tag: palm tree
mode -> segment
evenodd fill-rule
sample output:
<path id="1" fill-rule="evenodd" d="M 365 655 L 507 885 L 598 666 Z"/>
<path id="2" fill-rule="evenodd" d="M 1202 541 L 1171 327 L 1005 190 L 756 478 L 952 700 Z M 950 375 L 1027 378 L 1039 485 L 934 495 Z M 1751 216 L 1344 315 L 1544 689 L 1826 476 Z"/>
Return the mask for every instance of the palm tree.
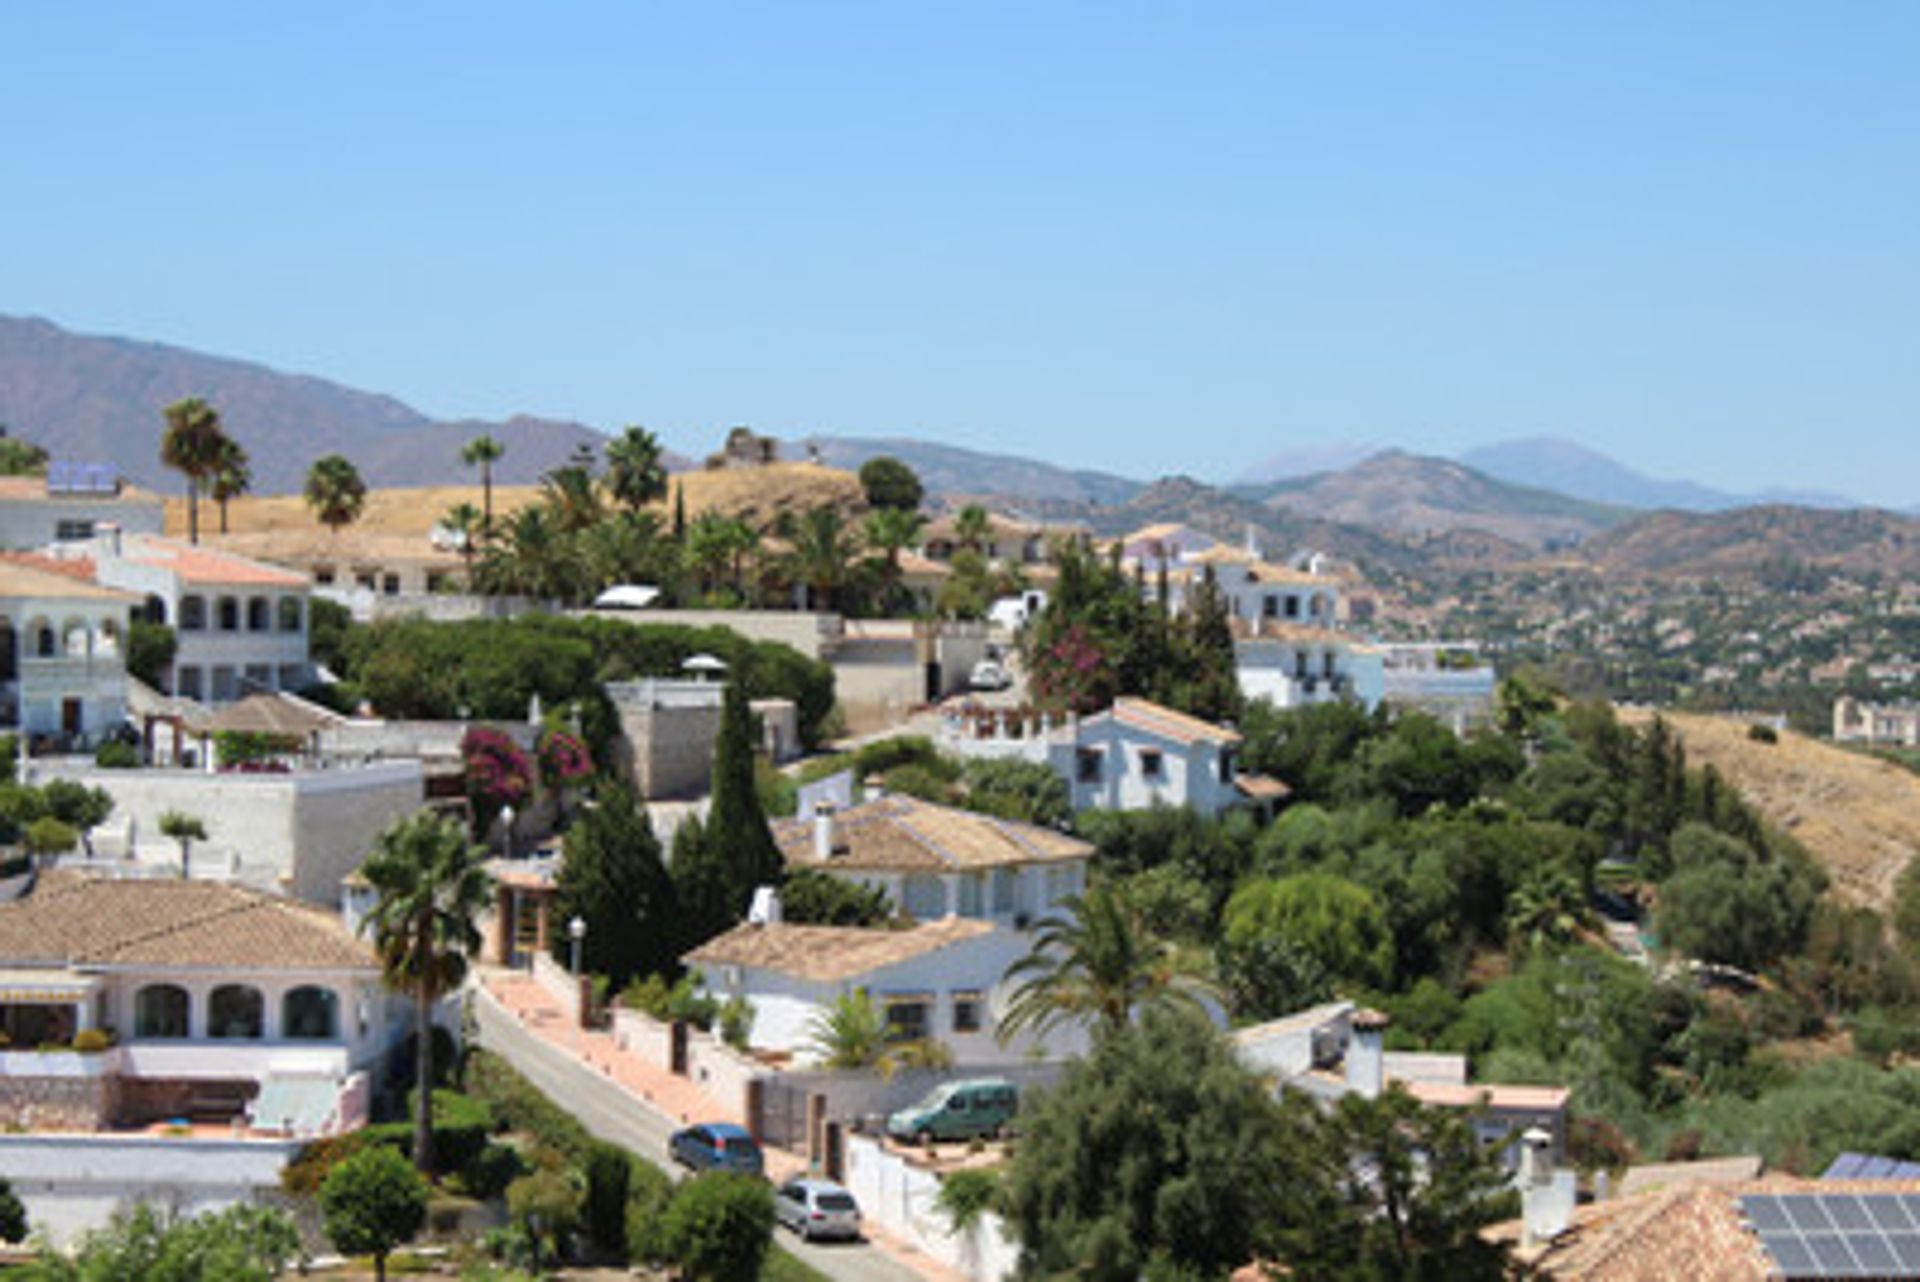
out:
<path id="1" fill-rule="evenodd" d="M 850 567 L 858 552 L 858 542 L 839 509 L 828 504 L 809 509 L 798 521 L 789 513 L 783 515 L 780 532 L 790 545 L 790 569 L 793 578 L 807 586 L 807 608 L 833 609 L 839 589 L 848 581 Z"/>
<path id="2" fill-rule="evenodd" d="M 992 534 L 991 516 L 983 506 L 976 504 L 967 504 L 957 515 L 954 528 L 956 541 L 962 546 L 984 554 Z"/>
<path id="3" fill-rule="evenodd" d="M 657 513 L 621 511 L 582 532 L 577 538 L 577 564 L 581 566 L 592 591 L 616 584 L 637 583 L 665 586 L 678 575 L 679 546 L 663 536 L 661 519 Z"/>
<path id="4" fill-rule="evenodd" d="M 229 504 L 231 500 L 250 491 L 253 481 L 249 456 L 244 447 L 230 437 L 222 436 L 217 458 L 211 472 L 210 495 L 219 507 L 220 533 L 224 535 L 229 532 Z"/>
<path id="5" fill-rule="evenodd" d="M 807 1047 L 817 1055 L 823 1068 L 862 1071 L 872 1069 L 888 1080 L 901 1069 L 935 1069 L 951 1067 L 954 1058 L 950 1047 L 934 1038 L 903 1040 L 896 1037 L 897 1028 L 889 1023 L 866 989 L 856 989 L 840 994 L 830 1006 L 817 1010 L 807 1025 Z"/>
<path id="6" fill-rule="evenodd" d="M 169 810 L 162 814 L 159 821 L 159 827 L 162 834 L 179 842 L 181 853 L 181 879 L 190 878 L 190 855 L 192 842 L 196 840 L 206 840 L 208 835 L 205 825 L 198 817 L 176 810 Z"/>
<path id="7" fill-rule="evenodd" d="M 666 497 L 669 478 L 662 462 L 663 448 L 655 435 L 642 427 L 628 426 L 620 438 L 606 445 L 607 468 L 606 485 L 615 500 L 635 512 L 649 503 Z"/>
<path id="8" fill-rule="evenodd" d="M 338 529 L 357 520 L 365 504 L 366 486 L 354 465 L 342 455 L 332 454 L 316 460 L 309 470 L 304 487 L 304 497 L 318 519 L 337 537 Z"/>
<path id="9" fill-rule="evenodd" d="M 731 562 L 732 552 L 727 518 L 715 512 L 705 512 L 688 527 L 685 543 L 687 559 L 699 575 L 701 593 L 708 594 Z"/>
<path id="10" fill-rule="evenodd" d="M 537 504 L 521 509 L 505 522 L 503 535 L 488 548 L 480 569 L 481 588 L 488 593 L 526 596 L 550 600 L 572 599 L 581 568 L 576 553 L 577 541 L 560 529 L 547 505 Z"/>
<path id="11" fill-rule="evenodd" d="M 481 940 L 474 920 L 486 905 L 492 888 L 481 863 L 482 851 L 471 844 L 462 825 L 453 819 L 422 810 L 387 827 L 361 870 L 379 899 L 361 924 L 361 931 L 371 933 L 387 985 L 414 997 L 416 1031 L 414 1162 L 423 1173 L 431 1167 L 431 1037 L 433 1009 L 442 997 L 456 989 L 466 976 L 469 956 L 478 951 Z"/>
<path id="12" fill-rule="evenodd" d="M 161 450 L 162 464 L 182 473 L 188 481 L 189 525 L 190 542 L 198 542 L 198 504 L 201 484 L 216 467 L 225 438 L 217 411 L 202 398 L 190 397 L 170 404 L 163 411 L 166 424 Z"/>
<path id="13" fill-rule="evenodd" d="M 569 534 L 574 534 L 598 524 L 605 516 L 600 494 L 590 468 L 576 462 L 555 468 L 544 476 L 542 484 L 542 498 L 558 528 Z"/>
<path id="14" fill-rule="evenodd" d="M 1122 892 L 1104 883 L 1061 902 L 1070 915 L 1046 919 L 1037 929 L 1032 950 L 1008 969 L 1006 979 L 1021 981 L 1011 995 L 996 1036 L 1004 1043 L 1024 1030 L 1040 1035 L 1061 1022 L 1092 1018 L 1098 1035 L 1124 1030 L 1138 1008 L 1162 1002 L 1199 1003 L 1200 996 L 1216 991 L 1201 960 L 1152 935 Z"/>
<path id="15" fill-rule="evenodd" d="M 466 443 L 461 454 L 462 462 L 469 466 L 477 465 L 481 468 L 484 500 L 483 521 L 483 534 L 490 542 L 493 531 L 492 467 L 504 454 L 504 447 L 490 435 L 484 434 Z"/>
<path id="16" fill-rule="evenodd" d="M 449 509 L 442 517 L 440 524 L 458 539 L 460 552 L 465 562 L 468 584 L 472 584 L 474 564 L 478 551 L 477 543 L 483 527 L 483 513 L 469 502 L 463 501 Z"/>
<path id="17" fill-rule="evenodd" d="M 890 607 L 896 596 L 901 573 L 900 552 L 913 545 L 927 519 L 916 510 L 897 508 L 882 508 L 869 513 L 864 524 L 864 534 L 868 546 L 884 553 L 885 598 Z"/>

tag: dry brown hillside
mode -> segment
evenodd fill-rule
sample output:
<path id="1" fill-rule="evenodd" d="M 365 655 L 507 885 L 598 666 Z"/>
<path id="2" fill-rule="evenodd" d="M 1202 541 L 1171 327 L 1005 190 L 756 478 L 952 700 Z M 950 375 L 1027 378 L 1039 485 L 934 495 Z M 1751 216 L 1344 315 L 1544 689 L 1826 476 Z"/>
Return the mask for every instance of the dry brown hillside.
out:
<path id="1" fill-rule="evenodd" d="M 1770 821 L 1799 838 L 1828 871 L 1840 898 L 1884 911 L 1891 902 L 1895 877 L 1920 849 L 1920 777 L 1898 766 L 1784 731 L 1774 745 L 1751 740 L 1746 721 L 1665 712 L 1666 719 L 1682 736 L 1691 766 L 1715 765 Z M 1643 724 L 1651 713 L 1623 712 L 1623 720 Z"/>
<path id="2" fill-rule="evenodd" d="M 777 463 L 755 468 L 675 473 L 672 483 L 684 488 L 686 510 L 690 520 L 709 510 L 743 518 L 764 529 L 782 513 L 833 503 L 849 511 L 863 504 L 863 492 L 855 474 L 807 463 Z M 449 508 L 465 501 L 480 507 L 483 490 L 477 485 L 370 490 L 364 513 L 353 529 L 374 534 L 425 536 Z M 320 529 L 302 498 L 285 495 L 241 498 L 230 505 L 229 523 L 232 533 Z M 496 518 L 518 509 L 538 497 L 538 486 L 495 486 L 493 496 Z M 184 535 L 188 524 L 185 499 L 167 501 L 168 533 Z M 203 500 L 200 520 L 203 532 L 219 529 L 217 506 Z"/>

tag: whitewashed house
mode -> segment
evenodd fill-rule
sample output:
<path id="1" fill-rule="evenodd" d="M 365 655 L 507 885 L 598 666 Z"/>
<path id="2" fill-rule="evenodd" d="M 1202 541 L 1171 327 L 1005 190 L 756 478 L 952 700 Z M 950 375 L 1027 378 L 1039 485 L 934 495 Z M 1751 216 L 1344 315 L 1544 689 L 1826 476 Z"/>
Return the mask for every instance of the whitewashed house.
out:
<path id="1" fill-rule="evenodd" d="M 113 469 L 103 465 L 78 465 L 56 460 L 44 476 L 0 476 L 0 549 L 29 550 L 50 544 L 90 539 L 107 527 L 158 535 L 163 529 L 164 501 L 160 495 L 122 483 Z"/>
<path id="2" fill-rule="evenodd" d="M 1242 737 L 1230 727 L 1219 726 L 1142 699 L 1127 697 L 1100 714 L 1057 722 L 1026 712 L 949 710 L 941 727 L 941 748 L 967 759 L 1017 759 L 1047 765 L 1065 781 L 1073 808 L 1148 809 L 1158 805 L 1189 808 L 1210 817 L 1234 807 L 1268 808 L 1286 797 L 1286 786 L 1267 777 L 1240 773 L 1236 756 Z"/>
<path id="3" fill-rule="evenodd" d="M 320 1134 L 365 1120 L 368 1078 L 407 1025 L 403 1008 L 392 1012 L 373 950 L 331 914 L 254 890 L 195 880 L 115 878 L 52 871 L 22 898 L 0 905 L 0 1021 L 10 1049 L 0 1052 L 0 1119 L 23 1129 L 95 1130 L 179 1119 L 230 1121 L 239 1129 Z M 89 1030 L 111 1031 L 112 1045 L 84 1055 L 36 1048 L 71 1043 Z"/>
<path id="4" fill-rule="evenodd" d="M 164 692 L 218 706 L 260 691 L 297 690 L 311 681 L 308 628 L 309 581 L 303 574 L 264 562 L 176 540 L 115 531 L 85 543 L 64 544 L 50 551 L 59 557 L 84 563 L 97 583 L 140 595 L 142 618 L 173 628 L 178 644 Z"/>
<path id="5" fill-rule="evenodd" d="M 84 744 L 125 722 L 127 689 L 124 648 L 131 612 L 140 599 L 132 594 L 97 586 L 85 577 L 61 572 L 60 563 L 23 554 L 10 554 L 0 561 L 0 724 Z"/>
<path id="6" fill-rule="evenodd" d="M 1082 1048 L 1085 1034 L 1076 1027 L 1055 1028 L 1039 1042 L 1021 1036 L 1002 1046 L 996 1032 L 1010 992 L 1005 972 L 1032 948 L 1031 925 L 1067 911 L 1064 901 L 1084 890 L 1092 845 L 1057 831 L 888 795 L 839 811 L 773 824 L 774 835 L 791 868 L 817 870 L 884 890 L 896 907 L 918 923 L 907 929 L 824 927 L 773 922 L 741 924 L 682 958 L 716 996 L 746 998 L 755 1012 L 749 1040 L 755 1049 L 809 1057 L 808 1025 L 840 995 L 861 988 L 869 993 L 901 1040 L 934 1037 L 950 1046 L 960 1064 L 1015 1063 L 1038 1053 L 1062 1055 Z"/>

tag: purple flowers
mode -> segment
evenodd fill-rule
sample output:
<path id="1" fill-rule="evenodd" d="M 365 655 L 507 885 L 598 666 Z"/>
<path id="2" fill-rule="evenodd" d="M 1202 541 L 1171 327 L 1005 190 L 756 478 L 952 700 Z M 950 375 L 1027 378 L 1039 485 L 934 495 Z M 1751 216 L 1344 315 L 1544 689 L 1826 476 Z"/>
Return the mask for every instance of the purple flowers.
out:
<path id="1" fill-rule="evenodd" d="M 462 741 L 461 750 L 465 764 L 467 793 L 482 813 L 493 814 L 506 805 L 522 806 L 531 795 L 534 787 L 533 767 L 528 758 L 505 733 L 488 728 L 476 727 L 468 730 Z"/>
<path id="2" fill-rule="evenodd" d="M 562 788 L 573 785 L 589 777 L 593 772 L 593 764 L 586 746 L 574 735 L 564 730 L 550 730 L 542 733 L 536 746 L 541 779 L 550 788 Z"/>

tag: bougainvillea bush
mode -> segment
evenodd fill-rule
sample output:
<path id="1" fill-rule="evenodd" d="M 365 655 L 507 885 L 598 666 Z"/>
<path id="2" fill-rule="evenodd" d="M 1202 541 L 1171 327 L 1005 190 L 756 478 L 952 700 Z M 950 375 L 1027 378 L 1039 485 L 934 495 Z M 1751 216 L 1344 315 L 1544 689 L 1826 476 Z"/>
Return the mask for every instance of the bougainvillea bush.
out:
<path id="1" fill-rule="evenodd" d="M 523 807 L 533 796 L 535 784 L 534 766 L 527 756 L 504 732 L 484 727 L 476 727 L 468 730 L 462 741 L 461 752 L 465 764 L 466 790 L 473 807 L 479 831 L 484 833 L 504 806 Z"/>
<path id="2" fill-rule="evenodd" d="M 594 767 L 590 752 L 579 737 L 566 730 L 546 730 L 539 738 L 536 750 L 541 781 L 549 788 L 557 790 L 577 786 L 592 776 Z"/>

